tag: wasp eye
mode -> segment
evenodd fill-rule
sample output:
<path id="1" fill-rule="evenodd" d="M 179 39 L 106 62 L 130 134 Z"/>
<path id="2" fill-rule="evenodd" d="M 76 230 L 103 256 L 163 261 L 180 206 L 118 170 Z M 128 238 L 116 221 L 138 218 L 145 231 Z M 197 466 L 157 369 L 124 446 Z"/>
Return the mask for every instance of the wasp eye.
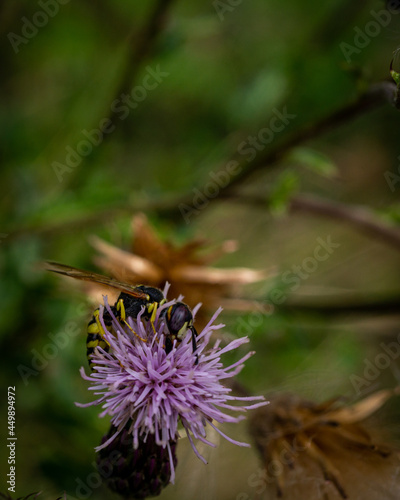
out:
<path id="1" fill-rule="evenodd" d="M 192 314 L 189 308 L 186 304 L 180 302 L 176 302 L 169 310 L 167 316 L 168 328 L 171 334 L 178 336 L 180 338 L 182 337 L 193 320 Z"/>

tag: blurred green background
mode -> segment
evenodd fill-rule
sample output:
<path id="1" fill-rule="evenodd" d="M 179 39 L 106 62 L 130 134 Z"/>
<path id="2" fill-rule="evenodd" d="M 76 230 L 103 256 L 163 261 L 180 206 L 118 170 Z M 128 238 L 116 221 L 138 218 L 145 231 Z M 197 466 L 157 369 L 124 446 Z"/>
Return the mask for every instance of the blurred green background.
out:
<path id="1" fill-rule="evenodd" d="M 37 269 L 37 263 L 47 259 L 94 270 L 88 236 L 95 234 L 120 247 L 129 247 L 132 215 L 144 211 L 161 237 L 180 244 L 200 234 L 214 245 L 235 238 L 240 249 L 217 262 L 220 267 L 236 266 L 275 270 L 272 278 L 243 290 L 243 296 L 259 301 L 261 313 L 222 313 L 230 335 L 249 335 L 256 353 L 238 379 L 254 392 L 293 391 L 317 401 L 339 394 L 357 398 L 353 375 L 363 376 L 366 359 L 374 360 L 382 342 L 395 341 L 399 332 L 399 204 L 400 181 L 399 111 L 387 102 L 364 109 L 323 133 L 312 133 L 293 148 L 283 146 L 298 132 L 356 100 L 375 83 L 390 79 L 389 65 L 400 39 L 400 11 L 387 10 L 384 2 L 270 0 L 157 2 L 91 1 L 13 1 L 0 4 L 1 49 L 1 126 L 0 317 L 2 364 L 2 396 L 0 400 L 1 470 L 6 471 L 6 387 L 16 385 L 17 495 L 43 490 L 43 499 L 54 499 L 66 490 L 69 498 L 88 498 L 77 491 L 79 481 L 91 485 L 95 447 L 108 427 L 107 419 L 99 420 L 95 409 L 77 409 L 73 403 L 92 400 L 77 370 L 85 365 L 85 328 L 92 309 L 81 291 Z M 176 485 L 167 487 L 161 498 L 253 498 L 254 490 L 247 480 L 258 466 L 256 452 L 225 443 L 208 453 L 210 464 L 204 467 L 182 441 Z M 239 160 L 242 173 L 259 161 L 259 168 L 236 186 L 235 194 L 217 190 L 187 221 L 179 211 L 179 200 L 193 200 L 234 157 Z M 272 118 L 285 110 L 293 116 L 255 156 L 240 154 L 239 146 L 272 124 Z M 291 282 L 293 268 L 314 255 L 318 237 L 338 246 L 305 277 Z M 297 210 L 289 205 L 292 197 L 313 196 L 322 203 L 337 202 L 347 215 L 328 218 L 323 210 Z M 398 384 L 399 370 L 395 360 L 361 388 L 365 392 Z M 386 240 L 377 229 L 366 235 L 347 219 L 364 205 L 377 225 L 393 236 Z M 68 328 L 73 332 L 63 346 L 51 351 L 52 339 Z M 245 424 L 223 430 L 238 439 L 248 440 Z M 95 499 L 116 498 L 101 485 L 91 488 Z M 121 102 L 122 94 L 136 88 L 131 109 Z M 267 153 L 281 147 L 279 162 L 270 162 Z M 114 130 L 101 138 L 96 131 L 104 123 Z M 393 417 L 400 413 L 396 401 L 387 412 Z M 356 48 L 346 61 L 344 43 Z M 362 31 L 365 35 L 357 47 L 353 38 Z M 29 369 L 24 380 L 21 376 L 21 365 Z M 385 9 L 386 17 L 374 16 Z M 0 491 L 6 490 L 2 475 Z"/>

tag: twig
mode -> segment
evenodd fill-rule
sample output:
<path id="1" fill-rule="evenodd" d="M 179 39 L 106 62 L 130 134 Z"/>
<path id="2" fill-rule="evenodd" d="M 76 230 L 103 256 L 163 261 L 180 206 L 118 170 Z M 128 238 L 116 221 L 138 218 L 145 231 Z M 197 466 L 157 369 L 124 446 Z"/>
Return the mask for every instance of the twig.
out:
<path id="1" fill-rule="evenodd" d="M 369 90 L 359 96 L 357 100 L 345 105 L 340 109 L 310 125 L 304 127 L 279 145 L 272 149 L 259 152 L 257 156 L 251 161 L 246 163 L 242 158 L 240 162 L 241 169 L 238 175 L 232 177 L 229 183 L 220 191 L 220 196 L 234 188 L 243 184 L 251 175 L 260 170 L 265 169 L 277 163 L 293 148 L 303 143 L 320 136 L 329 131 L 347 122 L 372 109 L 382 105 L 388 102 L 393 103 L 396 89 L 394 82 L 385 80 L 372 85 Z"/>
<path id="2" fill-rule="evenodd" d="M 311 213 L 318 216 L 331 218 L 342 221 L 352 226 L 358 230 L 370 236 L 376 237 L 380 241 L 385 242 L 400 251 L 400 229 L 391 226 L 385 223 L 381 220 L 370 210 L 365 207 L 346 205 L 335 202 L 322 200 L 315 197 L 305 196 L 297 196 L 292 198 L 289 205 L 289 211 L 293 213 L 304 212 Z"/>
<path id="3" fill-rule="evenodd" d="M 371 211 L 365 207 L 344 205 L 337 202 L 326 201 L 310 195 L 296 195 L 289 203 L 289 213 L 294 213 L 308 212 L 319 217 L 329 217 L 346 223 L 352 226 L 357 230 L 374 237 L 400 250 L 400 230 L 383 222 Z M 57 234 L 61 231 L 76 230 L 82 229 L 88 226 L 114 219 L 120 215 L 142 211 L 150 211 L 173 218 L 180 214 L 177 208 L 185 199 L 170 198 L 164 201 L 160 200 L 156 202 L 133 205 L 123 204 L 90 214 L 43 226 L 31 226 L 20 228 L 10 233 L 6 243 L 9 243 L 15 239 L 30 233 L 45 235 Z M 235 202 L 258 206 L 265 209 L 268 205 L 267 197 L 247 196 L 225 193 L 220 200 L 228 199 Z"/>
<path id="4" fill-rule="evenodd" d="M 174 0 L 157 0 L 147 22 L 139 34 L 131 33 L 128 38 L 129 42 L 129 52 L 126 64 L 126 69 L 116 90 L 115 95 L 115 99 L 124 94 L 131 90 L 132 83 L 135 79 L 142 64 L 152 53 L 154 49 L 156 40 L 164 25 L 168 9 Z M 115 124 L 117 117 L 116 112 L 109 110 L 108 112 L 110 121 Z"/>
<path id="5" fill-rule="evenodd" d="M 392 102 L 396 87 L 393 82 L 384 81 L 373 85 L 369 91 L 359 97 L 357 101 L 344 106 L 330 115 L 297 132 L 279 146 L 265 154 L 259 154 L 254 161 L 244 165 L 240 175 L 231 178 L 231 182 L 221 189 L 218 196 L 213 200 L 221 200 L 227 198 L 232 198 L 238 201 L 247 202 L 247 198 L 239 196 L 233 192 L 233 188 L 240 184 L 252 174 L 258 170 L 269 167 L 281 160 L 290 150 L 303 142 L 313 139 L 355 117 L 386 102 Z M 85 227 L 115 216 L 120 213 L 134 212 L 138 210 L 155 212 L 167 218 L 177 220 L 182 216 L 179 207 L 183 204 L 191 206 L 193 197 L 190 193 L 174 198 L 160 199 L 156 201 L 131 205 L 126 204 L 115 207 L 108 207 L 97 213 L 44 226 L 26 226 L 14 231 L 10 230 L 9 242 L 25 234 L 34 233 L 57 233 L 69 227 Z M 166 7 L 172 0 L 160 0 L 151 19 L 147 26 L 146 33 L 142 40 L 148 40 L 153 39 L 158 25 Z M 360 224 L 371 233 L 378 234 L 374 227 L 377 223 L 366 222 L 350 216 L 346 218 L 356 226 Z M 293 209 L 302 210 L 313 211 L 314 205 L 303 200 L 303 205 L 297 196 Z M 387 235 L 388 231 L 383 229 L 385 241 L 395 242 L 398 248 L 398 235 Z M 320 211 L 320 215 L 328 215 L 328 211 Z M 250 199 L 251 203 L 257 203 L 257 199 Z M 150 46 L 143 41 L 141 45 Z M 265 198 L 261 201 L 265 207 Z M 377 232 L 382 234 L 382 227 Z M 161 12 L 160 5 L 164 6 Z M 127 77 L 122 80 L 127 81 Z M 393 230 L 389 228 L 389 233 Z"/>
<path id="6" fill-rule="evenodd" d="M 346 36 L 347 32 L 348 26 L 356 26 L 360 17 L 360 13 L 368 6 L 368 0 L 360 0 L 356 2 L 349 2 L 346 0 L 336 2 L 325 12 L 325 16 L 317 26 L 311 40 L 314 44 L 317 43 L 320 50 L 322 50 L 329 47 L 337 41 Z M 343 19 L 346 19 L 346 23 L 343 23 Z"/>
<path id="7" fill-rule="evenodd" d="M 131 31 L 127 38 L 126 42 L 128 47 L 125 64 L 125 68 L 110 98 L 107 102 L 101 114 L 101 123 L 107 123 L 106 127 L 109 132 L 128 125 L 129 120 L 122 120 L 120 114 L 121 108 L 113 105 L 121 100 L 122 96 L 126 97 L 130 95 L 134 84 L 138 74 L 145 61 L 153 55 L 158 37 L 164 26 L 169 8 L 174 0 L 155 0 L 153 7 L 142 29 L 137 34 L 136 29 Z M 97 146 L 97 150 L 107 143 L 113 135 L 112 133 L 104 133 L 100 142 Z M 79 184 L 78 175 L 69 177 L 65 184 L 70 186 Z M 88 169 L 79 169 L 79 176 L 88 175 Z M 88 162 L 90 156 L 83 161 Z"/>
<path id="8" fill-rule="evenodd" d="M 346 298 L 345 300 L 333 297 L 325 298 L 324 301 L 317 301 L 310 299 L 302 301 L 298 300 L 289 300 L 283 304 L 275 306 L 276 310 L 284 312 L 302 314 L 317 314 L 325 316 L 350 315 L 368 315 L 372 316 L 383 315 L 400 315 L 400 296 L 388 297 L 382 297 L 378 296 L 367 299 L 354 299 Z"/>
<path id="9" fill-rule="evenodd" d="M 136 204 L 128 204 L 126 203 L 116 204 L 94 212 L 80 215 L 62 221 L 50 222 L 41 225 L 37 224 L 26 225 L 15 230 L 10 230 L 7 238 L 4 242 L 5 246 L 15 240 L 26 235 L 33 234 L 50 237 L 50 236 L 70 231 L 75 232 L 97 224 L 104 226 L 105 223 L 111 221 L 120 216 L 131 214 L 138 212 L 151 212 L 159 214 L 169 218 L 180 217 L 180 213 L 177 208 L 180 202 L 178 198 L 172 197 L 150 202 L 145 202 L 141 201 Z"/>
<path id="10" fill-rule="evenodd" d="M 400 250 L 400 229 L 387 224 L 378 217 L 369 209 L 363 206 L 342 204 L 337 202 L 327 201 L 311 195 L 296 195 L 288 203 L 288 209 L 289 213 L 294 214 L 303 212 L 310 213 L 316 216 L 332 218 L 353 226 L 356 230 L 378 239 L 379 241 L 384 242 Z M 264 208 L 268 208 L 268 197 L 254 195 L 250 196 L 246 196 L 235 194 L 224 193 L 224 199 L 230 199 L 236 202 L 258 206 Z"/>

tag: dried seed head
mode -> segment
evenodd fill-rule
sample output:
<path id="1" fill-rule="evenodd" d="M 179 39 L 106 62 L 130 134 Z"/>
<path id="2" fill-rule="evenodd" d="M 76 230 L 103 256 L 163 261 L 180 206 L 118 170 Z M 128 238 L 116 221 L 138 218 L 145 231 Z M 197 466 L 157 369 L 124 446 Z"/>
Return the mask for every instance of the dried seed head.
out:
<path id="1" fill-rule="evenodd" d="M 280 394 L 270 397 L 270 405 L 254 411 L 249 421 L 250 431 L 260 455 L 264 470 L 265 487 L 275 488 L 275 497 L 282 497 L 290 499 L 357 499 L 400 498 L 400 488 L 398 474 L 400 463 L 400 453 L 392 447 L 375 442 L 369 428 L 361 422 L 382 406 L 385 401 L 398 392 L 387 390 L 378 392 L 353 405 L 345 406 L 340 398 L 318 404 L 301 398 L 292 394 Z"/>
<path id="2" fill-rule="evenodd" d="M 171 283 L 170 295 L 175 296 L 181 294 L 185 296 L 185 300 L 190 307 L 194 307 L 198 303 L 202 303 L 203 307 L 197 318 L 197 324 L 203 326 L 207 321 L 207 315 L 202 311 L 211 311 L 222 305 L 225 308 L 232 308 L 243 310 L 253 310 L 254 302 L 238 298 L 238 292 L 241 286 L 259 281 L 266 278 L 268 274 L 264 271 L 247 268 L 220 268 L 212 267 L 208 265 L 224 254 L 236 250 L 236 245 L 231 241 L 226 241 L 218 249 L 210 251 L 205 240 L 194 239 L 181 246 L 162 240 L 154 231 L 143 214 L 134 216 L 132 225 L 134 237 L 131 251 L 123 250 L 96 237 L 91 237 L 91 243 L 100 254 L 95 260 L 96 264 L 119 280 L 134 284 L 141 283 L 162 288 L 165 282 Z M 92 295 L 99 289 L 91 285 Z M 100 298 L 97 294 L 98 302 Z"/>

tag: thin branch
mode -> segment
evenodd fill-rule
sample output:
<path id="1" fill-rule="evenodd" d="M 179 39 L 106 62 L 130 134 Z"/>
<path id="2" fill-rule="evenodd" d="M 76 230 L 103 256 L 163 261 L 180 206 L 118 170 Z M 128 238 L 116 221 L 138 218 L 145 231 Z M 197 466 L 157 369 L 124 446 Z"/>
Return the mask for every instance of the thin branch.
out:
<path id="1" fill-rule="evenodd" d="M 106 102 L 105 107 L 96 121 L 96 123 L 106 123 L 105 127 L 109 131 L 119 130 L 117 128 L 127 127 L 131 120 L 127 119 L 122 119 L 120 113 L 122 107 L 114 105 L 125 99 L 129 99 L 133 88 L 137 79 L 138 74 L 145 62 L 153 56 L 158 38 L 164 27 L 169 10 L 174 0 L 156 0 L 148 17 L 139 33 L 134 28 L 126 38 L 126 42 L 128 48 L 125 63 L 125 67 L 112 95 Z M 89 169 L 79 168 L 79 175 L 69 176 L 65 184 L 69 187 L 77 187 L 80 183 L 79 178 L 89 175 Z M 113 137 L 113 133 L 104 133 L 100 142 L 96 148 L 97 151 Z M 90 164 L 91 154 L 88 158 L 84 158 L 84 162 Z"/>
<path id="2" fill-rule="evenodd" d="M 330 218 L 343 222 L 353 227 L 358 231 L 375 238 L 379 241 L 390 245 L 400 251 L 400 229 L 387 223 L 374 214 L 374 212 L 366 207 L 357 205 L 350 205 L 337 202 L 327 201 L 315 196 L 307 195 L 296 195 L 288 203 L 288 213 L 295 214 L 305 212 L 319 217 Z M 261 207 L 267 210 L 268 206 L 268 196 L 247 196 L 225 193 L 223 197 L 239 203 Z"/>
<path id="3" fill-rule="evenodd" d="M 388 102 L 392 102 L 396 88 L 395 83 L 384 81 L 371 86 L 370 90 L 362 95 L 355 101 L 344 106 L 340 109 L 295 133 L 280 145 L 265 154 L 259 154 L 254 161 L 243 164 L 240 174 L 232 177 L 231 182 L 221 189 L 218 195 L 214 200 L 222 200 L 230 198 L 243 202 L 250 200 L 233 193 L 233 188 L 241 184 L 256 171 L 269 167 L 277 163 L 293 148 L 302 143 L 317 137 L 328 131 L 333 129 L 369 110 Z M 139 211 L 151 211 L 172 220 L 177 220 L 182 217 L 180 210 L 181 205 L 192 206 L 193 194 L 191 192 L 174 198 L 170 197 L 136 205 L 132 204 L 125 204 L 114 207 L 108 207 L 99 212 L 60 222 L 38 226 L 25 226 L 15 231 L 9 230 L 10 236 L 8 242 L 25 234 L 33 233 L 40 234 L 57 233 L 69 228 L 90 226 L 114 217 L 118 214 Z M 153 40 L 166 6 L 171 0 L 164 1 L 160 0 L 144 32 L 148 34 L 143 36 L 141 46 L 150 46 L 143 40 Z M 371 233 L 382 234 L 382 228 L 374 229 L 382 224 L 362 221 L 359 217 L 343 217 L 356 226 L 360 224 Z M 292 210 L 307 210 L 312 211 L 316 206 L 303 200 L 303 207 L 297 196 Z M 398 236 L 390 234 L 384 229 L 384 240 L 392 242 L 398 247 Z M 319 212 L 328 216 L 329 210 Z M 257 203 L 256 199 L 250 199 L 251 203 Z M 265 198 L 261 201 L 265 207 Z M 162 4 L 163 9 L 159 10 Z"/>
<path id="4" fill-rule="evenodd" d="M 378 241 L 387 243 L 400 251 L 400 229 L 387 224 L 378 217 L 370 210 L 361 206 L 347 205 L 336 202 L 321 200 L 316 197 L 304 196 L 297 196 L 292 198 L 289 205 L 289 211 L 292 213 L 304 212 L 323 217 L 327 217 L 341 221 L 352 226 L 359 231 L 378 239 Z"/>
<path id="5" fill-rule="evenodd" d="M 311 42 L 315 44 L 317 43 L 320 50 L 330 47 L 336 41 L 342 39 L 347 34 L 348 26 L 356 26 L 358 21 L 363 10 L 367 8 L 369 4 L 368 0 L 360 0 L 356 2 L 350 2 L 347 0 L 334 2 L 331 7 L 326 9 L 325 16 L 318 24 L 311 40 Z M 342 19 L 347 19 L 345 24 Z"/>
<path id="6" fill-rule="evenodd" d="M 122 94 L 129 93 L 135 80 L 143 62 L 151 56 L 154 50 L 157 38 L 164 26 L 169 8 L 174 0 L 157 0 L 151 13 L 145 25 L 139 35 L 135 33 L 131 33 L 128 38 L 129 44 L 129 52 L 125 69 L 115 93 L 115 99 L 119 98 Z M 114 125 L 118 116 L 115 111 L 109 110 L 109 118 Z"/>
<path id="7" fill-rule="evenodd" d="M 398 316 L 400 313 L 400 296 L 386 297 L 381 297 L 371 297 L 367 299 L 354 299 L 349 298 L 343 299 L 332 297 L 317 301 L 310 299 L 302 301 L 298 299 L 289 300 L 283 304 L 274 306 L 277 311 L 301 314 L 316 314 L 325 316 L 352 315 L 373 316 L 394 315 Z"/>
<path id="8" fill-rule="evenodd" d="M 75 232 L 89 227 L 107 223 L 121 216 L 132 214 L 139 212 L 152 212 L 171 219 L 176 218 L 181 216 L 178 207 L 180 201 L 176 196 L 149 202 L 140 201 L 136 204 L 126 203 L 115 204 L 93 212 L 79 215 L 60 221 L 50 222 L 27 225 L 14 230 L 9 230 L 7 239 L 2 243 L 6 245 L 17 239 L 26 235 L 33 234 L 49 237 L 70 231 Z"/>
<path id="9" fill-rule="evenodd" d="M 240 185 L 252 175 L 259 170 L 264 170 L 277 163 L 291 150 L 295 147 L 308 141 L 314 139 L 339 126 L 354 119 L 364 113 L 389 102 L 393 105 L 396 88 L 394 82 L 385 80 L 377 83 L 370 86 L 369 90 L 359 96 L 358 99 L 345 105 L 341 108 L 294 133 L 293 135 L 274 148 L 259 152 L 253 161 L 247 162 L 242 159 L 239 162 L 241 169 L 238 175 L 232 177 L 229 183 L 220 191 L 220 196 Z"/>
<path id="10" fill-rule="evenodd" d="M 400 251 L 400 230 L 384 222 L 366 207 L 342 204 L 337 202 L 327 201 L 314 196 L 306 195 L 297 195 L 290 200 L 288 208 L 290 214 L 306 212 L 319 217 L 326 217 L 341 221 L 353 227 L 358 231 L 378 239 L 380 242 L 388 244 Z M 123 204 L 85 215 L 43 226 L 27 226 L 9 233 L 6 244 L 26 234 L 32 233 L 50 236 L 59 232 L 76 231 L 91 225 L 102 224 L 119 216 L 140 211 L 154 212 L 164 216 L 169 213 L 170 219 L 180 214 L 177 209 L 180 203 L 187 201 L 186 199 L 171 198 L 150 203 L 134 205 Z M 247 196 L 225 193 L 220 199 L 261 207 L 265 210 L 268 206 L 268 197 Z"/>

